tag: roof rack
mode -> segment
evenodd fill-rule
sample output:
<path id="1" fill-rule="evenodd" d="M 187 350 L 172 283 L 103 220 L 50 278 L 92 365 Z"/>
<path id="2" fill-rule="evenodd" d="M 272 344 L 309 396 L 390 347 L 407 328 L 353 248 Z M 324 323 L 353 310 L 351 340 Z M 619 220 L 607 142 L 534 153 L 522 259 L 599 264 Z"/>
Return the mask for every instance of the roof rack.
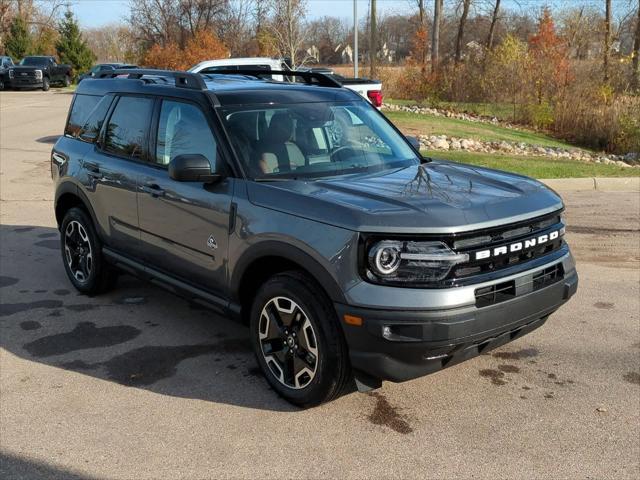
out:
<path id="1" fill-rule="evenodd" d="M 301 77 L 308 84 L 315 84 L 321 86 L 335 88 L 340 88 L 343 86 L 336 80 L 324 73 L 308 71 L 271 70 L 259 69 L 232 69 L 220 68 L 203 75 L 215 75 L 219 74 L 247 76 L 253 76 L 257 78 L 267 75 L 277 75 Z"/>
<path id="2" fill-rule="evenodd" d="M 145 76 L 166 77 L 175 78 L 175 87 L 184 88 L 195 90 L 207 90 L 207 87 L 201 75 L 196 73 L 177 71 L 153 69 L 146 69 L 137 68 L 133 69 L 116 69 L 112 71 L 103 72 L 99 74 L 98 78 L 114 78 L 127 75 L 129 79 L 139 79 Z"/>

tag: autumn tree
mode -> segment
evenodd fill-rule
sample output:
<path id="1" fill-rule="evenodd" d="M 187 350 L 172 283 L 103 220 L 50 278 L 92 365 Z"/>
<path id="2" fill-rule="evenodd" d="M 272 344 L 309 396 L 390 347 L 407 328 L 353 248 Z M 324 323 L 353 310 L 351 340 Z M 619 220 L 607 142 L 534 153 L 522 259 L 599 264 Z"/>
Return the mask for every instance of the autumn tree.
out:
<path id="1" fill-rule="evenodd" d="M 562 38 L 557 35 L 555 25 L 549 9 L 544 9 L 538 24 L 537 32 L 529 39 L 529 47 L 531 58 L 531 68 L 530 75 L 534 82 L 537 100 L 540 105 L 546 99 L 551 99 L 567 82 L 569 74 L 569 68 L 565 43 Z"/>
<path id="2" fill-rule="evenodd" d="M 176 42 L 170 42 L 164 45 L 155 44 L 149 49 L 142 62 L 147 66 L 157 68 L 177 70 L 185 70 L 198 63 L 203 60 L 225 58 L 229 58 L 229 51 L 213 32 L 201 30 L 196 32 L 192 38 L 187 41 L 184 48 L 180 48 Z"/>

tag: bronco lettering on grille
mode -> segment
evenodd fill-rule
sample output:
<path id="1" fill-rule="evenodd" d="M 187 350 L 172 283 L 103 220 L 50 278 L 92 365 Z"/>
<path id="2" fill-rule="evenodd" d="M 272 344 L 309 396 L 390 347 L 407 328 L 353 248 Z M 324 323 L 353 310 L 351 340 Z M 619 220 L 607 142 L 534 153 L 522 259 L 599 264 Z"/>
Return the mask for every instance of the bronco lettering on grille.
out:
<path id="1" fill-rule="evenodd" d="M 475 253 L 475 260 L 480 260 L 516 252 L 543 244 L 557 239 L 561 234 L 561 230 L 557 230 L 548 234 L 544 234 L 539 236 L 522 241 L 485 250 L 479 251 Z"/>

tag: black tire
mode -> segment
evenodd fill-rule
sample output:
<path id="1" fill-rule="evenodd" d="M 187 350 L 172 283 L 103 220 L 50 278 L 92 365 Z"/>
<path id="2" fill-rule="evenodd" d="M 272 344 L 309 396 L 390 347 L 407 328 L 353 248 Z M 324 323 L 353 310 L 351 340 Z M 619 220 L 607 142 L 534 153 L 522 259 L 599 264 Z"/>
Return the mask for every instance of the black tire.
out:
<path id="1" fill-rule="evenodd" d="M 0 91 L 6 90 L 5 89 L 5 84 L 4 80 L 0 78 Z"/>
<path id="2" fill-rule="evenodd" d="M 68 277 L 76 289 L 82 293 L 89 294 L 95 294 L 102 293 L 110 289 L 115 285 L 117 278 L 117 273 L 114 268 L 106 263 L 102 254 L 101 244 L 90 217 L 82 208 L 75 207 L 68 210 L 63 219 L 61 227 L 61 251 L 63 263 Z M 82 250 L 85 254 L 78 254 L 79 260 L 73 261 L 75 253 Z"/>
<path id="3" fill-rule="evenodd" d="M 48 91 L 50 88 L 50 83 L 48 78 L 46 77 L 43 78 L 43 83 L 42 90 L 44 91 Z"/>
<path id="4" fill-rule="evenodd" d="M 63 86 L 65 87 L 69 87 L 71 84 L 71 79 L 69 75 L 65 75 L 63 81 Z"/>
<path id="5" fill-rule="evenodd" d="M 251 342 L 258 362 L 268 382 L 277 393 L 289 402 L 302 407 L 312 407 L 333 400 L 342 394 L 352 377 L 348 356 L 347 346 L 332 303 L 319 285 L 311 278 L 298 271 L 288 271 L 274 276 L 265 282 L 258 291 L 254 299 L 250 316 L 250 330 Z M 289 306 L 293 311 L 288 336 L 279 328 L 282 338 L 274 341 L 278 344 L 273 351 L 268 338 L 261 338 L 269 328 L 271 322 L 267 318 L 274 318 L 266 313 L 268 308 L 276 308 L 275 300 Z M 291 362 L 294 374 L 286 376 L 280 365 L 285 366 L 286 361 Z M 299 332 L 298 341 L 289 349 L 286 338 L 291 339 L 295 332 Z M 301 371 L 296 375 L 295 368 L 296 363 L 315 371 L 309 373 Z M 269 343 L 268 349 L 274 355 L 266 355 L 262 347 Z M 300 329 L 300 323 L 306 324 L 305 332 Z M 318 356 L 307 356 L 311 351 L 315 351 Z M 290 380 L 291 385 L 285 384 L 287 376 Z M 309 358 L 316 360 L 311 363 L 306 363 Z M 309 323 L 313 329 L 308 330 Z M 279 358 L 285 358 L 283 363 Z"/>

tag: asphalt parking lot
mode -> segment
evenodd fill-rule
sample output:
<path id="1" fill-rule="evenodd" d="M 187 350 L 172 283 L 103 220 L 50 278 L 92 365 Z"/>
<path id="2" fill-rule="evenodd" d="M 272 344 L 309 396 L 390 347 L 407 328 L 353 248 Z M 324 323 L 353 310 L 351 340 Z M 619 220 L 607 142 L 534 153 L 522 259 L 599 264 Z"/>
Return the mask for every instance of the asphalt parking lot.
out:
<path id="1" fill-rule="evenodd" d="M 576 257 L 581 282 L 578 294 L 540 329 L 514 343 L 450 369 L 404 384 L 387 384 L 371 394 L 349 394 L 328 405 L 303 412 L 279 399 L 259 373 L 246 340 L 246 328 L 133 278 L 123 276 L 116 291 L 92 299 L 74 292 L 63 271 L 52 206 L 53 190 L 49 170 L 49 151 L 63 128 L 71 95 L 62 92 L 0 92 L 0 473 L 3 478 L 334 478 L 393 477 L 416 478 L 639 478 L 640 472 L 640 197 L 639 193 L 575 192 L 566 194 L 569 239 Z"/>

